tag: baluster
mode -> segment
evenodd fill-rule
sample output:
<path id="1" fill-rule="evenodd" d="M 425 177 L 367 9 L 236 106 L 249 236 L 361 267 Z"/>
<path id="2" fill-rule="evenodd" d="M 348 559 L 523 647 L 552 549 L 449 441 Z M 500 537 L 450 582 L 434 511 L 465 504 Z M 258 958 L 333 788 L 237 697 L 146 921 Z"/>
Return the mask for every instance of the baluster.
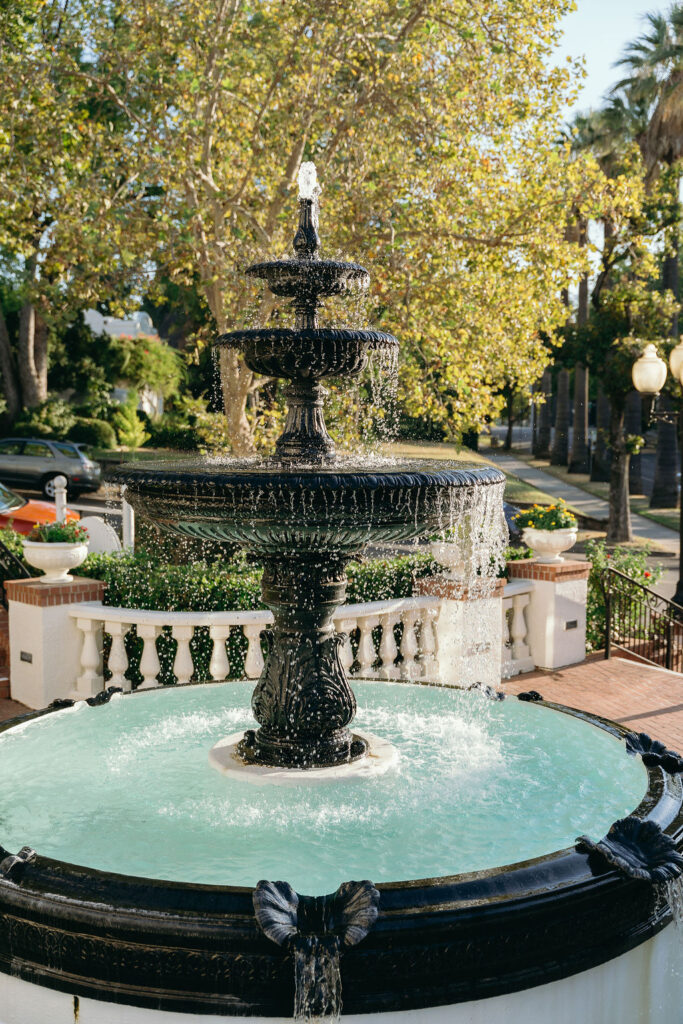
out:
<path id="1" fill-rule="evenodd" d="M 190 647 L 190 642 L 194 634 L 194 625 L 172 625 L 172 637 L 177 640 L 177 649 L 173 666 L 173 671 L 180 686 L 189 683 L 194 672 L 194 667 Z"/>
<path id="2" fill-rule="evenodd" d="M 111 647 L 108 660 L 108 666 L 111 673 L 110 685 L 119 686 L 125 691 L 131 691 L 131 682 L 124 676 L 128 666 L 128 658 L 125 647 L 125 636 L 131 625 L 121 622 L 104 620 L 104 631 L 111 635 Z"/>
<path id="3" fill-rule="evenodd" d="M 342 619 L 335 621 L 335 629 L 344 635 L 344 639 L 343 643 L 340 647 L 339 654 L 340 661 L 346 673 L 350 673 L 352 667 L 354 662 L 354 656 L 351 641 L 351 634 L 357 626 L 357 619 Z"/>
<path id="4" fill-rule="evenodd" d="M 243 631 L 248 642 L 248 646 L 244 663 L 244 670 L 246 678 L 251 679 L 259 678 L 264 668 L 264 661 L 260 639 L 263 628 L 263 624 L 248 624 L 243 627 Z"/>
<path id="5" fill-rule="evenodd" d="M 400 669 L 395 664 L 398 652 L 394 634 L 394 626 L 397 616 L 387 613 L 379 617 L 382 634 L 379 649 L 381 664 L 379 671 L 379 677 L 385 679 L 400 678 Z"/>
<path id="6" fill-rule="evenodd" d="M 231 627 L 228 625 L 213 625 L 209 627 L 209 634 L 212 641 L 212 651 L 209 668 L 210 678 L 215 681 L 222 681 L 228 678 L 230 671 L 230 664 L 226 649 L 226 642 L 229 636 Z"/>
<path id="7" fill-rule="evenodd" d="M 104 688 L 101 653 L 102 649 L 102 625 L 99 621 L 79 618 L 76 625 L 83 633 L 83 644 L 81 650 L 80 662 L 82 671 L 78 678 L 77 687 L 80 694 L 87 698 L 95 694 Z"/>
<path id="8" fill-rule="evenodd" d="M 160 665 L 156 645 L 156 640 L 160 631 L 160 627 L 154 624 L 146 623 L 137 626 L 137 634 L 143 641 L 143 647 L 139 669 L 144 678 L 138 689 L 144 689 L 157 686 L 157 679 L 160 669 Z"/>
<path id="9" fill-rule="evenodd" d="M 527 626 L 524 611 L 529 602 L 529 593 L 516 595 L 512 599 L 513 614 L 510 632 L 512 640 L 512 657 L 514 661 L 517 661 L 528 658 L 530 654 L 530 649 L 526 642 L 527 632 Z"/>
<path id="10" fill-rule="evenodd" d="M 510 644 L 509 618 L 512 608 L 512 598 L 504 598 L 502 602 L 502 648 L 501 671 L 501 678 L 508 679 L 512 674 L 512 658 Z"/>
<path id="11" fill-rule="evenodd" d="M 363 618 L 359 618 L 358 625 L 360 632 L 360 638 L 356 656 L 359 666 L 358 674 L 362 677 L 371 678 L 376 677 L 377 673 L 373 666 L 377 657 L 371 631 L 379 624 L 379 619 L 376 615 Z"/>
<path id="12" fill-rule="evenodd" d="M 436 621 L 439 609 L 425 609 L 421 622 L 421 635 L 420 639 L 421 655 L 421 661 L 423 668 L 423 677 L 432 680 L 439 677 L 439 663 L 436 654 L 437 649 L 436 630 Z"/>
<path id="13" fill-rule="evenodd" d="M 404 627 L 400 650 L 403 660 L 401 668 L 401 677 L 407 679 L 413 679 L 420 677 L 420 664 L 415 660 L 419 649 L 415 632 L 415 626 L 418 614 L 414 611 L 408 611 L 404 613 L 403 620 Z"/>

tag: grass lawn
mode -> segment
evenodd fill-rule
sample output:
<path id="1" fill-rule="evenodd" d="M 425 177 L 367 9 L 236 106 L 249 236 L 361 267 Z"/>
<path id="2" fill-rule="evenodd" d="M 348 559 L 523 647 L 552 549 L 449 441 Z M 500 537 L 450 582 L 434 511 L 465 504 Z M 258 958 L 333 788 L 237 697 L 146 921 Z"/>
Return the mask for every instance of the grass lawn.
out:
<path id="1" fill-rule="evenodd" d="M 399 458 L 454 460 L 475 465 L 492 465 L 494 464 L 481 453 L 465 448 L 458 448 L 455 444 L 443 443 L 398 442 L 384 446 L 383 452 Z M 506 474 L 506 484 L 504 494 L 504 499 L 514 505 L 552 504 L 556 501 L 552 496 L 534 487 L 512 474 Z"/>

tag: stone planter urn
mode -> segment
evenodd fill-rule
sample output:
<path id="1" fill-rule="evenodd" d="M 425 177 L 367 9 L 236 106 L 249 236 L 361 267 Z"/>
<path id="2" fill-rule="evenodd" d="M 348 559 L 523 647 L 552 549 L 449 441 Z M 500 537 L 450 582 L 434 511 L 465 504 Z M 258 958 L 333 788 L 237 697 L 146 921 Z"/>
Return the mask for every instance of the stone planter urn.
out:
<path id="1" fill-rule="evenodd" d="M 527 546 L 532 549 L 536 558 L 539 563 L 559 563 L 565 561 L 560 553 L 570 550 L 577 541 L 578 532 L 575 527 L 562 528 L 551 530 L 532 527 L 524 527 L 523 532 L 523 539 Z"/>
<path id="2" fill-rule="evenodd" d="M 452 578 L 458 578 L 465 575 L 465 561 L 461 546 L 454 543 L 435 541 L 430 544 L 430 550 L 433 557 L 438 564 L 448 569 L 448 576 Z"/>
<path id="3" fill-rule="evenodd" d="M 29 565 L 41 570 L 44 574 L 39 580 L 42 584 L 68 583 L 72 578 L 68 571 L 78 567 L 86 559 L 88 552 L 88 542 L 49 542 L 24 540 L 24 556 Z"/>

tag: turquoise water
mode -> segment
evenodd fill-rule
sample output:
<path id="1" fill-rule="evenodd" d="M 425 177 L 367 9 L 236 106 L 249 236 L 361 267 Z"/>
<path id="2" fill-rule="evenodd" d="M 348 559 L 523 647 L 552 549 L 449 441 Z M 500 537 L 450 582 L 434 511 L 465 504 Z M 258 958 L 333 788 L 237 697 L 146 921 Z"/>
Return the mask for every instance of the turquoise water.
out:
<path id="1" fill-rule="evenodd" d="M 640 760 L 627 757 L 623 742 L 575 718 L 511 699 L 494 703 L 477 694 L 442 688 L 377 682 L 354 682 L 358 703 L 357 727 L 389 738 L 399 748 L 398 768 L 374 779 L 279 787 L 257 786 L 222 776 L 208 765 L 208 750 L 221 737 L 254 724 L 249 705 L 253 683 L 234 682 L 117 697 L 103 707 L 76 706 L 0 734 L 0 844 L 13 852 L 25 844 L 50 857 L 113 872 L 195 883 L 253 886 L 260 878 L 288 880 L 298 891 L 316 895 L 332 891 L 344 880 L 369 878 L 377 883 L 452 874 L 513 863 L 571 845 L 578 834 L 602 837 L 612 821 L 636 808 L 646 789 L 648 778 Z"/>

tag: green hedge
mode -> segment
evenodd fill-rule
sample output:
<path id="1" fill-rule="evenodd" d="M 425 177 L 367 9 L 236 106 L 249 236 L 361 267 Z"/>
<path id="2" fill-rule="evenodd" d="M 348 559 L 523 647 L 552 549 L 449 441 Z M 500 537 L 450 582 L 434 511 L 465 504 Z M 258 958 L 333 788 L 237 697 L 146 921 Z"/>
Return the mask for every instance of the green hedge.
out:
<path id="1" fill-rule="evenodd" d="M 80 574 L 103 580 L 106 584 L 105 603 L 111 606 L 171 611 L 214 611 L 263 609 L 260 590 L 262 568 L 248 564 L 243 555 L 230 562 L 197 562 L 184 566 L 165 564 L 145 552 L 133 556 L 91 555 L 79 570 Z M 440 571 L 430 555 L 415 555 L 351 563 L 348 570 L 349 582 L 347 601 L 353 603 L 411 596 L 417 579 Z M 208 679 L 212 645 L 208 629 L 197 629 L 191 644 L 196 680 Z M 177 643 L 166 628 L 156 641 L 160 665 L 159 683 L 174 684 L 173 665 Z M 227 650 L 233 678 L 243 678 L 247 641 L 241 631 L 234 629 L 228 639 Z M 134 686 L 143 680 L 139 668 L 143 643 L 132 629 L 125 640 L 129 663 L 126 675 Z M 105 636 L 105 667 L 110 640 Z"/>
<path id="2" fill-rule="evenodd" d="M 79 574 L 103 580 L 107 586 L 105 601 L 110 606 L 170 611 L 215 611 L 262 609 L 260 590 L 262 569 L 239 557 L 227 564 L 220 562 L 197 562 L 187 565 L 174 565 L 162 563 L 147 553 L 133 555 L 91 555 L 79 570 Z M 412 596 L 417 579 L 433 574 L 439 569 L 430 555 L 417 554 L 387 559 L 378 559 L 351 563 L 348 570 L 349 584 L 346 599 L 348 603 L 364 602 Z"/>

